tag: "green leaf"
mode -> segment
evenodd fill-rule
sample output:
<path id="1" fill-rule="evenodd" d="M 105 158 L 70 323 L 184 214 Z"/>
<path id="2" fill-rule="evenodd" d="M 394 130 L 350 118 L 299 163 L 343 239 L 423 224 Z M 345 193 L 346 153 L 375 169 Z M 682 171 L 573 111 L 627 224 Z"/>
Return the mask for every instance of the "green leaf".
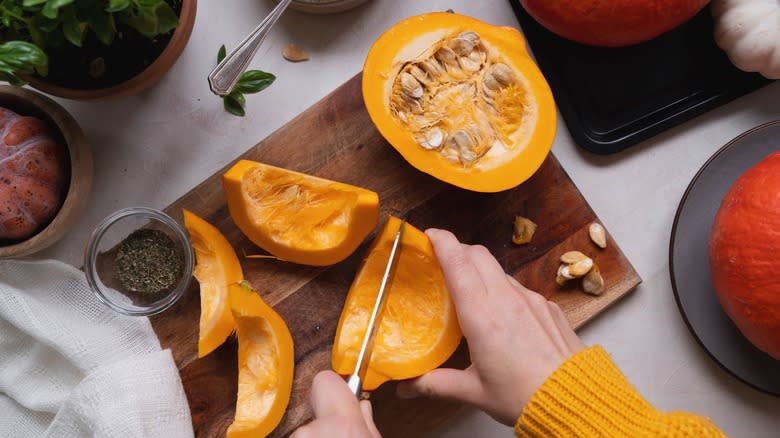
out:
<path id="1" fill-rule="evenodd" d="M 83 26 L 76 17 L 75 8 L 71 6 L 66 8 L 62 8 L 61 12 L 62 24 L 62 30 L 66 39 L 74 45 L 81 48 L 82 46 L 86 32 L 86 26 Z"/>
<path id="2" fill-rule="evenodd" d="M 115 22 L 112 14 L 99 10 L 93 10 L 88 12 L 87 21 L 88 25 L 94 32 L 100 42 L 108 46 L 113 42 L 116 32 Z"/>
<path id="3" fill-rule="evenodd" d="M 41 31 L 46 33 L 54 31 L 60 23 L 60 20 L 56 19 L 50 19 L 40 15 L 36 15 L 38 16 L 34 16 L 29 24 L 29 27 L 34 27 Z"/>
<path id="4" fill-rule="evenodd" d="M 178 17 L 171 7 L 166 3 L 162 2 L 156 9 L 156 13 L 158 21 L 158 34 L 165 34 L 171 31 L 177 27 L 179 23 Z"/>
<path id="5" fill-rule="evenodd" d="M 217 64 L 219 64 L 226 56 L 226 48 L 224 44 L 219 48 L 217 59 Z"/>
<path id="6" fill-rule="evenodd" d="M 258 70 L 249 70 L 242 74 L 234 89 L 240 93 L 249 94 L 256 93 L 263 90 L 272 84 L 276 78 L 273 74 Z"/>
<path id="7" fill-rule="evenodd" d="M 223 97 L 223 103 L 225 110 L 234 115 L 243 117 L 245 114 L 245 98 L 243 94 L 233 91 L 227 96 Z"/>
<path id="8" fill-rule="evenodd" d="M 20 41 L 11 41 L 0 45 L 0 72 L 4 73 L 3 78 L 12 83 L 16 83 L 13 78 L 9 79 L 9 75 L 15 77 L 15 73 L 30 73 L 38 68 L 45 69 L 48 64 L 48 59 L 45 53 L 37 46 L 28 42 Z"/>
<path id="9" fill-rule="evenodd" d="M 26 7 L 26 8 L 34 6 L 45 3 L 49 0 L 25 0 L 22 2 L 22 6 Z"/>
<path id="10" fill-rule="evenodd" d="M 122 11 L 127 9 L 131 4 L 131 0 L 109 0 L 108 6 L 104 11 L 111 13 Z"/>
<path id="11" fill-rule="evenodd" d="M 45 5 L 41 12 L 45 17 L 50 18 L 56 18 L 60 9 L 61 8 L 70 4 L 74 2 L 74 0 L 48 0 Z"/>
<path id="12" fill-rule="evenodd" d="M 13 74 L 2 71 L 0 71 L 0 81 L 4 81 L 9 83 L 10 85 L 17 86 L 22 86 L 26 84 L 26 82 L 22 80 Z"/>

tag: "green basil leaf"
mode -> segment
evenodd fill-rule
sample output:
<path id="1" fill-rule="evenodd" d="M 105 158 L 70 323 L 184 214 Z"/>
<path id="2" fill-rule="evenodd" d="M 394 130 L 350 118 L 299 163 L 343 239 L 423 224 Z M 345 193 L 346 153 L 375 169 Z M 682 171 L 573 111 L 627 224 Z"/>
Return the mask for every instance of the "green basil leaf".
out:
<path id="1" fill-rule="evenodd" d="M 61 8 L 68 5 L 73 3 L 75 0 L 48 0 L 42 10 L 42 14 L 48 18 L 56 18 L 60 9 Z"/>
<path id="2" fill-rule="evenodd" d="M 224 44 L 219 48 L 217 59 L 217 64 L 219 64 L 226 56 L 226 48 Z"/>
<path id="3" fill-rule="evenodd" d="M 135 0 L 135 3 L 140 6 L 145 7 L 155 7 L 165 2 L 163 1 L 165 0 Z"/>
<path id="4" fill-rule="evenodd" d="M 227 96 L 223 97 L 223 103 L 225 110 L 234 115 L 243 117 L 245 114 L 245 97 L 241 94 L 234 91 Z"/>
<path id="5" fill-rule="evenodd" d="M 30 40 L 31 38 L 32 43 L 39 47 L 46 47 L 46 42 L 44 33 L 40 27 L 34 25 L 32 20 L 28 25 L 27 29 L 30 35 Z"/>
<path id="6" fill-rule="evenodd" d="M 20 41 L 11 41 L 0 45 L 0 70 L 9 74 L 20 73 L 27 73 L 31 72 L 37 67 L 44 67 L 48 65 L 48 56 L 37 46 L 28 42 Z"/>
<path id="7" fill-rule="evenodd" d="M 41 31 L 46 33 L 54 31 L 60 24 L 60 20 L 54 19 L 50 19 L 40 15 L 38 15 L 33 17 L 28 27 L 34 27 Z"/>
<path id="8" fill-rule="evenodd" d="M 131 0 L 109 0 L 108 6 L 104 11 L 111 13 L 122 11 L 128 8 L 131 4 Z"/>
<path id="9" fill-rule="evenodd" d="M 177 27 L 179 23 L 178 17 L 171 7 L 167 3 L 162 3 L 156 7 L 155 11 L 157 18 L 158 34 L 165 34 L 171 31 Z"/>
<path id="10" fill-rule="evenodd" d="M 86 31 L 86 26 L 84 25 L 77 19 L 74 7 L 69 6 L 61 9 L 62 29 L 65 38 L 74 45 L 78 47 L 82 47 Z"/>
<path id="11" fill-rule="evenodd" d="M 258 70 L 250 70 L 243 73 L 236 85 L 235 90 L 241 93 L 247 94 L 251 94 L 259 92 L 263 90 L 272 84 L 276 78 L 273 74 Z"/>
<path id="12" fill-rule="evenodd" d="M 27 7 L 25 8 L 30 7 L 38 5 L 44 3 L 45 3 L 49 0 L 25 0 L 22 2 L 22 6 Z"/>
<path id="13" fill-rule="evenodd" d="M 4 81 L 9 83 L 10 85 L 17 86 L 22 86 L 26 84 L 25 82 L 13 74 L 4 71 L 0 71 L 0 81 Z"/>
<path id="14" fill-rule="evenodd" d="M 112 14 L 99 10 L 93 10 L 88 12 L 87 22 L 89 26 L 94 32 L 99 41 L 105 45 L 111 45 L 114 39 L 116 32 L 115 22 Z"/>

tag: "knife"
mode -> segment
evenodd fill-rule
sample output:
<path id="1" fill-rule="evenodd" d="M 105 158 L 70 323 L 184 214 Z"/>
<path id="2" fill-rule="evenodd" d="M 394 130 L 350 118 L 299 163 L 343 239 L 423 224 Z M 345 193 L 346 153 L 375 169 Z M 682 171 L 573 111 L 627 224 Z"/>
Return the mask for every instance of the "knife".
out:
<path id="1" fill-rule="evenodd" d="M 373 348 L 376 335 L 380 326 L 379 321 L 379 317 L 387 296 L 386 292 L 391 275 L 398 258 L 400 242 L 402 237 L 404 224 L 405 226 L 405 218 L 401 223 L 395 237 L 393 244 L 386 266 L 373 309 L 358 357 L 354 372 L 348 378 L 347 383 L 350 389 L 357 398 L 360 399 L 362 388 L 362 380 L 365 376 Z"/>

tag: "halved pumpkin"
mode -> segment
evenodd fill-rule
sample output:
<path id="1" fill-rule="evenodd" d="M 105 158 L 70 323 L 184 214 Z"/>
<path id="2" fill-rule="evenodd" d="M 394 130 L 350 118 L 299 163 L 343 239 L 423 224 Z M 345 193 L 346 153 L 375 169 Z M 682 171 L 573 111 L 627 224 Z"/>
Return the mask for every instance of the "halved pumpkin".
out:
<path id="1" fill-rule="evenodd" d="M 428 13 L 401 21 L 383 34 L 371 48 L 365 62 L 362 80 L 363 98 L 370 117 L 382 135 L 412 166 L 441 180 L 466 189 L 482 192 L 496 192 L 514 187 L 526 180 L 539 168 L 551 148 L 556 130 L 556 112 L 552 94 L 546 81 L 527 51 L 523 35 L 515 28 L 494 26 L 466 16 L 450 13 Z"/>
<path id="2" fill-rule="evenodd" d="M 391 280 L 379 329 L 363 385 L 364 390 L 370 391 L 389 380 L 400 380 L 419 376 L 437 367 L 447 360 L 456 349 L 462 336 L 453 304 L 440 267 L 428 238 L 423 232 L 406 223 L 394 275 Z M 338 325 L 332 353 L 332 365 L 336 372 L 345 375 L 351 374 L 354 370 L 361 345 L 393 242 L 400 223 L 398 218 L 390 217 L 373 244 L 349 291 Z"/>
<path id="3" fill-rule="evenodd" d="M 228 300 L 228 293 L 229 285 L 237 283 L 243 279 L 243 275 L 240 264 L 232 247 L 223 235 L 215 227 L 191 212 L 183 209 L 184 225 L 190 236 L 196 259 L 194 274 L 200 285 L 201 311 L 199 326 L 198 357 L 204 357 L 223 343 L 234 330 L 234 321 Z"/>
<path id="4" fill-rule="evenodd" d="M 379 202 L 377 193 L 365 189 L 247 160 L 240 160 L 223 176 L 223 185 L 231 217 L 244 234 L 254 243 L 278 258 L 300 264 L 321 266 L 334 264 L 348 257 L 377 225 L 379 216 Z"/>
<path id="5" fill-rule="evenodd" d="M 230 304 L 236 323 L 236 331 L 238 339 L 238 390 L 235 420 L 227 430 L 227 438 L 254 438 L 267 436 L 274 430 L 283 417 L 290 398 L 293 378 L 294 360 L 293 340 L 286 323 L 251 287 L 246 281 L 230 286 Z"/>

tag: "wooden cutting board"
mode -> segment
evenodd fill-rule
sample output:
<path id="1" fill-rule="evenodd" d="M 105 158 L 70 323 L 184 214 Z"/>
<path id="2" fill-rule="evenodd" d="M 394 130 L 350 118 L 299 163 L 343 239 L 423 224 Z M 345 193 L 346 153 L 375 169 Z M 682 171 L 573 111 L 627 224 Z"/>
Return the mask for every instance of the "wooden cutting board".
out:
<path id="1" fill-rule="evenodd" d="M 240 157 L 254 160 L 368 188 L 379 193 L 382 213 L 407 214 L 409 222 L 418 228 L 437 227 L 452 230 L 462 242 L 486 245 L 507 271 L 525 285 L 561 305 L 573 327 L 579 327 L 635 287 L 641 280 L 611 237 L 604 251 L 589 241 L 587 226 L 598 219 L 552 153 L 533 177 L 516 189 L 494 194 L 474 193 L 450 186 L 412 168 L 377 132 L 364 107 L 361 95 L 361 79 L 359 74 Z M 311 380 L 318 371 L 329 368 L 332 342 L 347 292 L 371 237 L 348 260 L 327 268 L 306 267 L 268 259 L 248 259 L 240 256 L 262 252 L 243 236 L 229 216 L 221 184 L 222 169 L 165 209 L 180 222 L 185 207 L 218 227 L 238 251 L 245 276 L 286 321 L 295 341 L 295 379 L 288 411 L 273 436 L 285 436 L 312 418 L 308 402 Z M 197 437 L 223 437 L 234 416 L 237 379 L 236 339 L 232 339 L 204 359 L 197 360 L 198 319 L 200 302 L 198 284 L 194 281 L 175 307 L 151 319 L 163 347 L 172 349 L 190 405 Z M 394 385 L 390 382 L 371 395 L 377 425 L 386 438 L 424 436 L 442 422 L 457 414 L 463 407 L 450 403 L 428 400 L 399 401 L 394 394 Z M 595 259 L 605 279 L 608 291 L 598 297 L 583 294 L 574 283 L 560 289 L 554 282 L 560 254 L 573 249 L 585 251 Z M 519 247 L 511 243 L 512 221 L 517 214 L 530 218 L 539 225 L 531 244 Z M 467 351 L 462 345 L 447 365 L 462 367 L 467 363 Z"/>

